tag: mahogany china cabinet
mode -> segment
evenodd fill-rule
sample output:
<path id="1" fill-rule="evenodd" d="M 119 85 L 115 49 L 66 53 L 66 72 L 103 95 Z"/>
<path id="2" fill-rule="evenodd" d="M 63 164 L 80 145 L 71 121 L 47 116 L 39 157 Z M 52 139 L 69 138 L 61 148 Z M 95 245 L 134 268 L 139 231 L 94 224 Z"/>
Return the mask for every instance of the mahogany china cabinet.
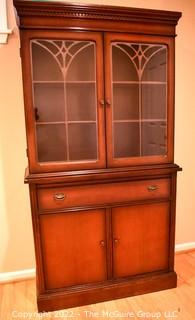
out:
<path id="1" fill-rule="evenodd" d="M 27 142 L 27 153 L 29 165 L 25 175 L 25 182 L 29 183 L 36 257 L 38 311 L 48 311 L 83 305 L 176 287 L 177 278 L 174 268 L 174 247 L 176 192 L 176 179 L 177 171 L 181 170 L 174 162 L 174 56 L 175 28 L 181 13 L 175 12 L 108 6 L 72 4 L 60 2 L 32 1 L 13 0 L 19 19 Z"/>

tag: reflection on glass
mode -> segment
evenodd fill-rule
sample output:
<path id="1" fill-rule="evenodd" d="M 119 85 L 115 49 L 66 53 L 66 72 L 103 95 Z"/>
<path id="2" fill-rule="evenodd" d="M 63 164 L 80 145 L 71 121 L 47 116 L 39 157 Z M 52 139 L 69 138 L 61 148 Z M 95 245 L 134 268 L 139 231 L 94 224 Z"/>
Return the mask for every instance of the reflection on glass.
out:
<path id="1" fill-rule="evenodd" d="M 69 156 L 71 161 L 80 160 L 86 160 L 97 159 L 97 149 L 96 147 L 97 143 L 96 138 L 97 140 L 96 133 L 96 125 L 93 123 L 75 123 L 70 123 L 68 126 L 69 137 L 69 141 L 70 145 L 69 150 L 70 155 Z"/>
<path id="2" fill-rule="evenodd" d="M 166 86 L 163 84 L 159 84 L 157 85 L 149 83 L 145 84 L 142 84 L 141 89 L 141 94 L 142 103 L 141 105 L 142 109 L 141 111 L 143 120 L 144 119 L 165 119 L 166 117 Z"/>
<path id="3" fill-rule="evenodd" d="M 36 125 L 37 155 L 39 162 L 63 161 L 80 161 L 89 160 L 93 161 L 97 160 L 97 142 L 96 83 L 96 69 L 95 42 L 87 41 L 38 39 L 31 41 L 33 88 L 33 93 L 34 109 Z"/>
<path id="4" fill-rule="evenodd" d="M 34 106 L 36 109 L 36 120 L 40 122 L 48 122 L 61 121 L 65 121 L 64 95 L 64 87 L 63 83 L 35 83 L 34 86 Z"/>
<path id="5" fill-rule="evenodd" d="M 40 162 L 55 161 L 65 161 L 67 157 L 66 150 L 62 147 L 65 145 L 66 137 L 65 129 L 64 125 L 60 124 L 48 124 L 42 125 L 44 124 L 38 125 L 37 123 L 36 130 L 37 136 L 37 140 L 38 158 Z"/>
<path id="6" fill-rule="evenodd" d="M 140 156 L 139 155 L 140 150 L 139 141 L 139 124 L 137 123 L 115 123 L 114 126 L 115 139 L 114 140 L 114 153 L 116 158 L 124 157 Z"/>
<path id="7" fill-rule="evenodd" d="M 113 84 L 113 116 L 114 120 L 137 119 L 138 121 L 139 117 L 139 85 L 137 84 L 120 84 L 116 83 L 118 84 Z"/>
<path id="8" fill-rule="evenodd" d="M 114 158 L 122 158 L 148 156 L 162 155 L 166 155 L 167 151 L 167 83 L 167 49 L 165 45 L 153 44 L 117 42 L 112 42 L 112 80 L 113 122 Z"/>
<path id="9" fill-rule="evenodd" d="M 96 120 L 96 109 L 94 108 L 95 102 L 95 83 L 68 83 L 66 86 L 66 95 L 68 119 L 71 120 L 77 121 L 86 120 L 84 121 L 91 120 Z"/>
<path id="10" fill-rule="evenodd" d="M 153 155 L 165 155 L 166 153 L 166 122 L 158 121 L 160 122 L 155 121 L 153 122 L 143 122 L 142 125 L 142 140 L 141 138 L 142 144 L 142 153 L 144 156 Z"/>

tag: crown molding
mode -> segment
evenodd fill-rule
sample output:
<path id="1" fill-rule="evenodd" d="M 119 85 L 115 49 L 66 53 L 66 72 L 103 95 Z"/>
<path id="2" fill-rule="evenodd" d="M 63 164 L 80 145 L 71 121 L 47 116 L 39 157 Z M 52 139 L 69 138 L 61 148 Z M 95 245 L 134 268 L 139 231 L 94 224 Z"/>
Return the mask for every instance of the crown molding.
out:
<path id="1" fill-rule="evenodd" d="M 149 22 L 157 22 L 163 24 L 176 25 L 178 20 L 181 16 L 181 12 L 176 12 L 160 10 L 143 9 L 126 7 L 115 6 L 97 5 L 88 5 L 84 4 L 60 2 L 44 1 L 34 1 L 18 0 L 14 0 L 14 6 L 16 7 L 19 17 L 35 16 L 64 17 L 70 18 L 112 20 L 124 21 Z"/>

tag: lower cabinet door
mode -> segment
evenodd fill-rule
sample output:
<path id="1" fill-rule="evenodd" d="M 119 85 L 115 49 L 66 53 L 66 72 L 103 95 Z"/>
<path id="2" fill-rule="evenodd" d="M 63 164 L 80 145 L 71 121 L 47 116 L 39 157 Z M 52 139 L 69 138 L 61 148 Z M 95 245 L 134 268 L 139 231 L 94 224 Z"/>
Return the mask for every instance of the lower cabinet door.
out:
<path id="1" fill-rule="evenodd" d="M 40 221 L 42 253 L 45 282 L 46 289 L 51 289 L 102 281 L 107 278 L 106 257 L 106 235 L 105 210 L 101 209 L 96 210 L 92 210 L 40 215 Z"/>
<path id="2" fill-rule="evenodd" d="M 112 210 L 113 247 L 113 274 L 114 278 L 123 277 L 161 270 L 168 268 L 169 244 L 169 214 L 170 206 L 168 202 L 162 202 L 164 203 L 138 205 L 134 206 L 118 207 Z"/>

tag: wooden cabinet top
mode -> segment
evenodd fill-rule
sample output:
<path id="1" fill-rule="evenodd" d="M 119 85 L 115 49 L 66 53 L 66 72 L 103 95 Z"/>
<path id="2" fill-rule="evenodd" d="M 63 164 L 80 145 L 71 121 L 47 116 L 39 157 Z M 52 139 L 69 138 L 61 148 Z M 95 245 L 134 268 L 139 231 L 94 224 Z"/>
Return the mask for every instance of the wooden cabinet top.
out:
<path id="1" fill-rule="evenodd" d="M 97 5 L 93 5 L 61 2 L 43 1 L 32 1 L 14 0 L 14 5 L 20 18 L 20 28 L 25 29 L 42 28 L 46 27 L 60 29 L 65 27 L 69 29 L 74 28 L 78 29 L 105 30 L 105 22 L 107 26 L 107 31 L 118 30 L 120 25 L 120 31 L 144 34 L 153 34 L 175 36 L 175 27 L 179 18 L 181 17 L 181 13 L 177 12 L 160 10 L 144 9 L 117 6 Z"/>

